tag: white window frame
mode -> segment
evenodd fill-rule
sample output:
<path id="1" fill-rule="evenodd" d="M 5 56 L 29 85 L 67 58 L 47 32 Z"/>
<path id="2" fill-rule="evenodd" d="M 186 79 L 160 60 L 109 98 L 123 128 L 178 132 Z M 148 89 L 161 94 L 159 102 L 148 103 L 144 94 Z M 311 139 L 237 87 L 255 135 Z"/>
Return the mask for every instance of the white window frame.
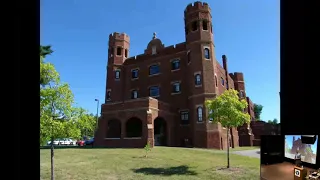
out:
<path id="1" fill-rule="evenodd" d="M 121 70 L 120 69 L 116 69 L 114 72 L 115 74 L 115 78 L 116 80 L 120 80 L 121 76 Z M 118 72 L 118 76 L 117 78 L 117 74 Z"/>
<path id="2" fill-rule="evenodd" d="M 203 123 L 204 122 L 203 115 L 203 105 L 197 105 L 196 108 L 197 122 L 198 123 Z M 200 107 L 201 109 L 201 113 L 199 113 L 200 108 L 199 110 Z"/>
<path id="3" fill-rule="evenodd" d="M 208 46 L 203 46 L 203 51 L 204 59 L 207 60 L 211 60 L 211 56 L 210 58 L 211 55 L 211 48 Z M 206 50 L 207 48 L 209 55 L 208 53 L 209 57 L 209 58 L 206 58 Z"/>

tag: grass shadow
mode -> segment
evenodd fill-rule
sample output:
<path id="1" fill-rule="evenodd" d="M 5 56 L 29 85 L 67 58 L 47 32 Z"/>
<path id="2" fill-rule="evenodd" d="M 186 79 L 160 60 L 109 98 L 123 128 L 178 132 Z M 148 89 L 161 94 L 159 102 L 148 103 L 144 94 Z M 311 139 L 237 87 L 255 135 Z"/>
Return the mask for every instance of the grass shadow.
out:
<path id="1" fill-rule="evenodd" d="M 182 166 L 171 167 L 167 168 L 153 168 L 147 167 L 145 168 L 133 169 L 133 172 L 137 173 L 141 173 L 145 175 L 159 175 L 164 176 L 181 175 L 196 175 L 198 174 L 194 171 L 188 169 L 190 168 L 187 166 L 182 165 Z"/>

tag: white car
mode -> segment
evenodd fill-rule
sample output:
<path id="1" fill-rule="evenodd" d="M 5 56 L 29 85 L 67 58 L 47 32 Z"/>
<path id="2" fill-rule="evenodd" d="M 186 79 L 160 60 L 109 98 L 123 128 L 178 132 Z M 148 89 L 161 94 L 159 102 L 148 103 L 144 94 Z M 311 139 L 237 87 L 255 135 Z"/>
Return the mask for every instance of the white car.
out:
<path id="1" fill-rule="evenodd" d="M 57 139 L 53 141 L 53 145 L 76 145 L 76 141 L 71 139 L 72 138 L 59 138 L 61 139 Z M 46 144 L 51 145 L 51 141 L 47 141 L 49 142 Z"/>
<path id="2" fill-rule="evenodd" d="M 76 145 L 76 141 L 70 138 L 64 138 L 63 141 L 63 145 Z"/>

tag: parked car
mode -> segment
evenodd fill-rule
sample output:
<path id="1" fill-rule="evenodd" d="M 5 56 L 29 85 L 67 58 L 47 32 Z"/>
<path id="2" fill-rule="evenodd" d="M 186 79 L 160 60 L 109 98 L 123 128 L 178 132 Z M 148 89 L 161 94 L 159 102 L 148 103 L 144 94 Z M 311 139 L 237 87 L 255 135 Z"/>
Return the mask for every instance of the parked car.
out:
<path id="1" fill-rule="evenodd" d="M 85 141 L 85 145 L 93 145 L 94 141 L 94 138 L 90 138 L 92 139 L 89 139 Z"/>
<path id="2" fill-rule="evenodd" d="M 53 141 L 53 145 L 75 145 L 76 143 L 76 141 L 75 141 L 70 138 L 60 138 L 58 139 L 57 139 Z M 47 141 L 49 142 L 46 144 L 51 145 L 51 141 Z"/>
<path id="3" fill-rule="evenodd" d="M 56 139 L 53 141 L 53 145 L 59 145 L 60 144 L 60 140 L 62 139 Z M 47 145 L 51 145 L 51 141 L 49 141 L 48 140 Z"/>
<path id="4" fill-rule="evenodd" d="M 85 145 L 85 141 L 83 140 L 78 140 L 76 143 L 76 145 L 80 146 L 84 146 Z"/>
<path id="5" fill-rule="evenodd" d="M 63 145 L 76 145 L 76 141 L 70 138 L 64 138 L 63 141 Z"/>

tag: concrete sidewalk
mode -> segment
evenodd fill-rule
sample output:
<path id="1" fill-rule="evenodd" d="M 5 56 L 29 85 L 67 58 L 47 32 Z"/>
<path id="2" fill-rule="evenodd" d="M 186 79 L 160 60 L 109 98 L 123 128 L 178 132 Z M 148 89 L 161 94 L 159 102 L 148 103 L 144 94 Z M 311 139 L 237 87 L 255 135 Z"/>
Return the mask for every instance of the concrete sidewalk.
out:
<path id="1" fill-rule="evenodd" d="M 245 156 L 257 158 L 260 158 L 260 149 L 255 149 L 251 150 L 247 150 L 239 151 L 233 151 L 229 153 L 231 153 Z"/>

